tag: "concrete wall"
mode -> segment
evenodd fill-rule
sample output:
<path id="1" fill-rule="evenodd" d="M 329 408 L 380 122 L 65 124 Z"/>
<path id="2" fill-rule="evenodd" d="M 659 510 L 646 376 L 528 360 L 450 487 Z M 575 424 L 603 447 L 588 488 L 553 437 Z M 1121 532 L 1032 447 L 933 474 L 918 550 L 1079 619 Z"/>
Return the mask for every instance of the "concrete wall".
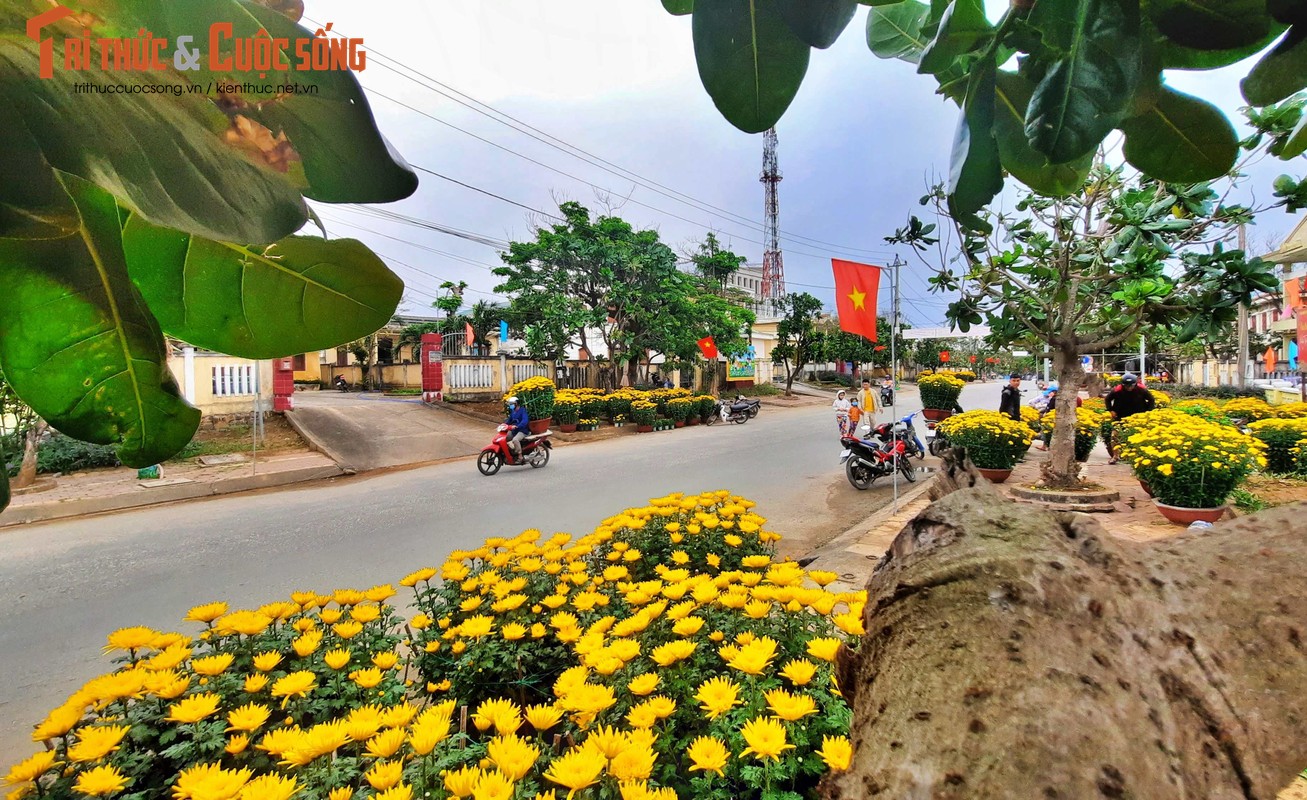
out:
<path id="1" fill-rule="evenodd" d="M 168 366 L 188 402 L 200 409 L 203 415 L 249 413 L 253 411 L 256 386 L 266 409 L 272 408 L 272 361 L 256 361 L 218 354 L 195 351 L 191 348 L 184 348 L 182 356 L 169 358 Z"/>

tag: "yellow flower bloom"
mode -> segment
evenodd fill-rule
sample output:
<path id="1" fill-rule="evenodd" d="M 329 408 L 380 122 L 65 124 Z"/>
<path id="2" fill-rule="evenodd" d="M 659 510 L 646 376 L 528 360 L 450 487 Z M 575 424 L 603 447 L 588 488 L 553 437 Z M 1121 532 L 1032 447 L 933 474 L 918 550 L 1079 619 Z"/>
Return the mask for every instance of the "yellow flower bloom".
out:
<path id="1" fill-rule="evenodd" d="M 292 646 L 296 653 L 301 657 L 306 657 L 316 651 L 320 645 L 322 640 L 322 633 L 316 630 L 312 630 L 304 633 L 292 642 Z"/>
<path id="2" fill-rule="evenodd" d="M 795 659 L 787 663 L 779 673 L 797 686 L 805 686 L 810 682 L 816 671 L 816 665 L 806 659 Z"/>
<path id="3" fill-rule="evenodd" d="M 661 645 L 653 650 L 650 657 L 661 666 L 667 667 L 690 656 L 697 647 L 696 643 L 682 640 L 678 640 Z"/>
<path id="4" fill-rule="evenodd" d="M 186 768 L 181 771 L 173 787 L 173 797 L 177 800 L 207 800 L 223 798 L 235 798 L 250 779 L 252 773 L 249 769 L 231 770 L 223 769 L 218 763 L 212 764 L 196 764 Z"/>
<path id="5" fill-rule="evenodd" d="M 397 752 L 407 737 L 407 731 L 402 728 L 393 728 L 377 734 L 366 741 L 367 752 L 378 758 L 389 758 Z"/>
<path id="6" fill-rule="evenodd" d="M 181 724 L 194 723 L 206 718 L 216 712 L 221 701 L 220 695 L 210 692 L 190 696 L 169 706 L 169 713 L 164 719 Z"/>
<path id="7" fill-rule="evenodd" d="M 775 719 L 758 717 L 746 723 L 740 731 L 748 745 L 740 755 L 752 754 L 759 760 L 772 759 L 776 761 L 785 750 L 792 749 L 795 745 L 788 744 L 784 727 Z"/>
<path id="8" fill-rule="evenodd" d="M 317 687 L 316 676 L 312 671 L 303 670 L 293 672 L 279 679 L 273 684 L 272 697 L 282 697 L 287 699 L 298 696 L 302 697 L 306 695 Z"/>
<path id="9" fill-rule="evenodd" d="M 234 755 L 240 754 L 246 750 L 250 742 L 250 736 L 247 734 L 239 734 L 231 736 L 224 750 L 228 753 Z"/>
<path id="10" fill-rule="evenodd" d="M 263 690 L 270 680 L 268 676 L 264 674 L 255 674 L 247 676 L 244 682 L 243 688 L 246 693 L 254 694 Z"/>
<path id="11" fill-rule="evenodd" d="M 493 737 L 487 744 L 487 756 L 510 781 L 519 781 L 529 773 L 540 754 L 539 748 L 514 735 Z"/>
<path id="12" fill-rule="evenodd" d="M 374 790 L 380 791 L 388 789 L 402 781 L 404 764 L 400 759 L 392 761 L 378 761 L 362 776 Z"/>
<path id="13" fill-rule="evenodd" d="M 650 694 L 656 689 L 659 684 L 659 677 L 653 673 L 645 673 L 631 680 L 628 684 L 628 688 L 634 695 L 641 696 L 645 696 Z"/>
<path id="14" fill-rule="evenodd" d="M 560 722 L 564 712 L 552 704 L 528 705 L 525 714 L 526 720 L 532 727 L 541 732 L 548 730 Z"/>
<path id="15" fill-rule="evenodd" d="M 687 753 L 692 763 L 688 771 L 702 771 L 715 772 L 719 777 L 723 775 L 722 769 L 726 765 L 730 754 L 724 743 L 715 738 L 706 736 L 695 739 L 690 746 Z"/>
<path id="16" fill-rule="evenodd" d="M 249 636 L 257 635 L 265 631 L 272 622 L 271 618 L 264 614 L 254 611 L 238 611 L 219 618 L 214 624 L 215 629 L 224 635 L 239 634 Z"/>
<path id="17" fill-rule="evenodd" d="M 582 747 L 572 749 L 560 757 L 554 759 L 545 774 L 546 779 L 569 789 L 569 798 L 582 789 L 589 787 L 597 782 L 606 765 L 606 759 L 602 754 L 590 748 Z"/>
<path id="18" fill-rule="evenodd" d="M 228 612 L 228 604 L 224 602 L 213 602 L 208 604 L 198 605 L 193 607 L 189 610 L 184 618 L 185 621 L 192 621 L 206 624 L 212 622 Z"/>
<path id="19" fill-rule="evenodd" d="M 352 657 L 350 650 L 342 648 L 337 648 L 324 653 L 324 662 L 331 668 L 335 670 L 339 670 L 345 667 L 350 661 Z"/>
<path id="20" fill-rule="evenodd" d="M 223 673 L 233 663 L 234 657 L 231 653 L 224 653 L 193 659 L 191 663 L 192 670 L 197 674 L 205 676 L 215 676 Z"/>
<path id="21" fill-rule="evenodd" d="M 508 623 L 501 626 L 501 636 L 508 641 L 515 641 L 524 638 L 527 632 L 526 626 L 518 623 Z"/>
<path id="22" fill-rule="evenodd" d="M 86 771 L 79 774 L 73 788 L 81 794 L 95 797 L 116 794 L 126 787 L 128 780 L 116 767 L 109 765 L 102 765 Z"/>
<path id="23" fill-rule="evenodd" d="M 340 637 L 347 640 L 352 638 L 360 633 L 363 629 L 363 625 L 359 622 L 351 620 L 344 622 L 340 622 L 332 626 L 332 630 Z"/>
<path id="24" fill-rule="evenodd" d="M 375 667 L 371 668 L 356 670 L 349 674 L 350 679 L 359 686 L 365 689 L 375 688 L 382 681 L 384 674 L 381 670 Z"/>
<path id="25" fill-rule="evenodd" d="M 35 781 L 58 764 L 55 751 L 49 750 L 36 753 L 12 767 L 6 776 L 5 781 L 10 785 Z"/>
<path id="26" fill-rule="evenodd" d="M 803 694 L 797 695 L 792 694 L 782 689 L 776 689 L 765 693 L 769 708 L 775 716 L 787 721 L 794 721 L 806 716 L 817 712 L 816 704 L 812 697 Z"/>
<path id="27" fill-rule="evenodd" d="M 831 770 L 843 771 L 848 769 L 851 762 L 852 751 L 851 744 L 848 738 L 843 736 L 824 736 L 823 745 L 818 754 Z"/>
<path id="28" fill-rule="evenodd" d="M 127 725 L 110 726 L 84 727 L 77 730 L 77 742 L 68 748 L 68 759 L 73 762 L 84 762 L 95 761 L 118 749 L 120 742 L 129 730 Z"/>
<path id="29" fill-rule="evenodd" d="M 432 568 L 424 568 L 406 575 L 400 582 L 401 586 L 412 588 L 418 583 L 427 581 L 431 578 L 438 574 L 436 569 Z"/>
<path id="30" fill-rule="evenodd" d="M 482 771 L 475 767 L 465 766 L 457 770 L 444 772 L 443 781 L 445 789 L 458 798 L 465 798 L 471 796 L 477 781 L 482 776 Z"/>
<path id="31" fill-rule="evenodd" d="M 254 778 L 243 787 L 239 796 L 239 800 L 289 800 L 299 789 L 298 779 L 293 777 L 271 774 Z"/>
<path id="32" fill-rule="evenodd" d="M 410 786 L 402 783 L 398 785 L 378 794 L 374 795 L 374 800 L 412 800 L 412 790 Z"/>
<path id="33" fill-rule="evenodd" d="M 116 650 L 132 651 L 152 646 L 150 645 L 161 633 L 145 626 L 134 626 L 118 629 L 107 636 L 107 644 L 103 651 L 108 652 Z"/>
<path id="34" fill-rule="evenodd" d="M 777 642 L 770 637 L 765 636 L 748 643 L 740 648 L 733 658 L 728 660 L 728 666 L 751 675 L 761 675 L 774 657 L 777 649 Z"/>
<path id="35" fill-rule="evenodd" d="M 647 780 L 650 776 L 656 760 L 656 754 L 649 745 L 636 745 L 629 743 L 611 760 L 608 766 L 608 773 L 620 781 Z"/>
<path id="36" fill-rule="evenodd" d="M 708 680 L 701 684 L 694 697 L 700 701 L 702 710 L 707 713 L 709 719 L 714 720 L 742 702 L 739 698 L 739 687 L 726 677 L 717 677 Z"/>
<path id="37" fill-rule="evenodd" d="M 514 781 L 497 770 L 484 771 L 475 784 L 472 795 L 475 800 L 511 800 L 514 794 Z"/>
<path id="38" fill-rule="evenodd" d="M 271 715 L 271 710 L 264 706 L 253 703 L 249 703 L 228 713 L 227 717 L 229 725 L 229 730 L 252 732 L 263 726 Z"/>
<path id="39" fill-rule="evenodd" d="M 824 638 L 815 638 L 809 641 L 806 648 L 809 655 L 824 661 L 833 662 L 836 654 L 841 644 L 840 640 L 832 637 L 826 637 Z"/>

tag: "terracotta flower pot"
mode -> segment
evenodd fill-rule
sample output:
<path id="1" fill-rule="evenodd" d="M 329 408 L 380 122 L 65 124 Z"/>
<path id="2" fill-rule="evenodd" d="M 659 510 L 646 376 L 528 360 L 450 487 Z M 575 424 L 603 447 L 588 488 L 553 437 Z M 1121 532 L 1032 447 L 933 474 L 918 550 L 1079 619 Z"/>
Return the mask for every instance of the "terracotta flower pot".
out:
<path id="1" fill-rule="evenodd" d="M 1208 508 L 1190 508 L 1166 505 L 1155 499 L 1154 503 L 1161 514 L 1173 524 L 1187 526 L 1195 521 L 1202 521 L 1214 523 L 1221 519 L 1227 509 L 1225 505 Z"/>
<path id="2" fill-rule="evenodd" d="M 1013 469 L 990 469 L 977 467 L 978 471 L 988 480 L 992 483 L 1003 483 L 1011 476 Z"/>
<path id="3" fill-rule="evenodd" d="M 534 420 L 529 420 L 529 433 L 536 434 L 542 433 L 549 429 L 552 422 L 552 417 Z"/>
<path id="4" fill-rule="evenodd" d="M 559 425 L 559 430 L 564 433 L 571 433 L 577 430 L 577 423 L 567 424 L 564 423 Z"/>
<path id="5" fill-rule="evenodd" d="M 940 421 L 953 415 L 953 410 L 939 409 L 923 409 L 922 414 L 925 419 L 933 421 Z"/>
<path id="6" fill-rule="evenodd" d="M 686 420 L 674 420 L 674 427 L 678 428 L 682 428 L 686 426 Z"/>
<path id="7" fill-rule="evenodd" d="M 637 425 L 636 428 L 637 432 L 653 432 L 654 428 L 652 425 Z"/>
<path id="8" fill-rule="evenodd" d="M 700 420 L 698 416 L 689 417 L 686 421 L 687 426 L 695 426 L 700 424 Z"/>
<path id="9" fill-rule="evenodd" d="M 1142 480 L 1139 480 L 1139 483 L 1142 489 L 1151 499 L 1154 495 L 1150 488 L 1148 484 Z"/>

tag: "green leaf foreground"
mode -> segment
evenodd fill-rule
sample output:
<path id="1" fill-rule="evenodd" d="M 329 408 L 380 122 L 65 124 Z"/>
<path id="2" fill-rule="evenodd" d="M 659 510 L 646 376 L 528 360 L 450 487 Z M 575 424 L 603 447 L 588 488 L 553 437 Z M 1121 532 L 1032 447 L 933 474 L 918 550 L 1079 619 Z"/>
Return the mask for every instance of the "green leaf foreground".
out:
<path id="1" fill-rule="evenodd" d="M 1155 106 L 1145 114 L 1125 121 L 1121 127 L 1126 135 L 1124 154 L 1129 163 L 1149 175 L 1167 182 L 1190 183 L 1213 179 L 1225 174 L 1233 167 L 1238 155 L 1238 139 L 1232 126 L 1219 109 L 1199 99 L 1164 87 Z"/>
<path id="2" fill-rule="evenodd" d="M 387 324 L 402 296 L 403 284 L 365 245 L 354 239 L 327 240 L 294 235 L 265 248 L 217 242 L 154 226 L 135 216 L 124 227 L 123 240 L 129 273 L 166 333 L 198 346 L 246 358 L 265 359 L 329 348 L 374 332 Z"/>
<path id="3" fill-rule="evenodd" d="M 183 400 L 167 366 L 162 332 L 128 275 L 123 253 L 117 203 L 111 194 L 74 176 L 59 174 L 69 202 L 66 213 L 52 220 L 31 219 L 22 236 L 0 237 L 0 262 L 6 267 L 7 295 L 0 307 L 0 358 L 7 379 L 26 404 L 59 431 L 87 442 L 117 445 L 118 458 L 127 466 L 142 467 L 158 463 L 183 448 L 198 426 L 201 413 Z"/>
<path id="4" fill-rule="evenodd" d="M 698 3 L 694 9 L 692 29 L 695 53 L 701 80 L 717 108 L 730 123 L 747 133 L 759 133 L 773 126 L 793 101 L 807 69 L 811 48 L 791 30 L 777 7 L 776 0 L 714 0 L 709 3 Z"/>

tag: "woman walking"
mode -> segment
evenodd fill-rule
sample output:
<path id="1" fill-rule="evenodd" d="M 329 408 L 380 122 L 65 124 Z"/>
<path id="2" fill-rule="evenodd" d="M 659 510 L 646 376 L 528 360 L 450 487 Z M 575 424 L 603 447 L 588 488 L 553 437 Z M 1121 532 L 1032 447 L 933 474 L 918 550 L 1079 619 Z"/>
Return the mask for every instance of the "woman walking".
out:
<path id="1" fill-rule="evenodd" d="M 849 412 L 852 405 L 847 398 L 845 390 L 840 390 L 832 404 L 841 438 L 851 435 L 850 428 L 850 417 Z"/>

